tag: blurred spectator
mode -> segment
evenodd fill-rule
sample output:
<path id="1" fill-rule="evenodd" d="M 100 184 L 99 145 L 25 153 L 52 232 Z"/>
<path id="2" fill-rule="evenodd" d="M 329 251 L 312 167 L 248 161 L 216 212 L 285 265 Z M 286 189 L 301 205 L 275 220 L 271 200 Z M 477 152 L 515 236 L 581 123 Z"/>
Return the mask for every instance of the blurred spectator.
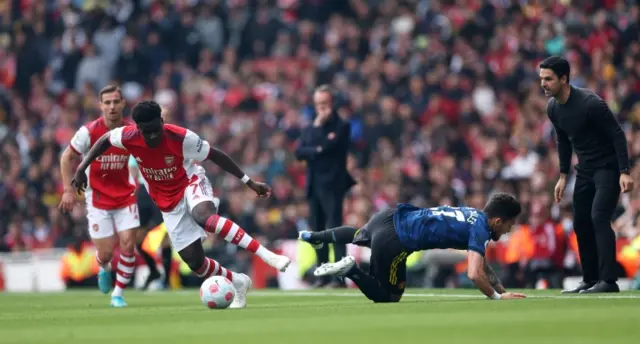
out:
<path id="1" fill-rule="evenodd" d="M 4 1 L 0 7 L 0 217 L 0 238 L 18 249 L 68 246 L 74 226 L 82 227 L 82 208 L 70 216 L 59 214 L 56 208 L 62 189 L 56 161 L 77 127 L 98 115 L 96 90 L 107 82 L 120 82 L 129 106 L 144 98 L 154 98 L 173 111 L 166 121 L 187 126 L 229 154 L 253 173 L 252 177 L 266 180 L 278 188 L 271 200 L 256 200 L 238 181 L 206 163 L 217 192 L 226 203 L 220 209 L 257 237 L 295 239 L 296 228 L 307 228 L 308 208 L 304 201 L 305 167 L 293 154 L 301 129 L 313 122 L 312 91 L 317 84 L 330 83 L 336 90 L 337 111 L 352 124 L 351 147 L 347 167 L 358 183 L 346 196 L 343 222 L 361 227 L 370 214 L 401 200 L 423 206 L 468 204 L 481 208 L 487 195 L 498 190 L 516 193 L 528 211 L 521 219 L 522 228 L 495 245 L 491 258 L 504 266 L 517 267 L 515 282 L 524 284 L 530 253 L 522 248 L 512 251 L 508 241 L 542 224 L 532 203 L 551 191 L 558 174 L 557 153 L 537 74 L 537 63 L 554 52 L 566 56 L 572 64 L 571 83 L 595 90 L 609 104 L 628 135 L 633 162 L 640 157 L 640 73 L 639 8 L 636 2 L 623 0 L 595 2 L 573 1 L 414 0 L 286 1 L 257 0 L 119 1 Z M 561 250 L 571 258 L 572 234 L 559 205 L 546 205 L 545 222 L 562 225 L 566 244 Z M 635 218 L 640 209 L 640 187 L 620 201 L 627 218 Z M 626 221 L 616 229 L 620 245 L 638 235 L 638 221 Z M 571 176 L 565 200 L 570 201 L 574 180 Z M 556 265 L 561 252 L 546 255 Z M 631 172 L 640 181 L 640 163 Z M 568 258 L 563 263 L 567 269 L 573 261 Z"/>

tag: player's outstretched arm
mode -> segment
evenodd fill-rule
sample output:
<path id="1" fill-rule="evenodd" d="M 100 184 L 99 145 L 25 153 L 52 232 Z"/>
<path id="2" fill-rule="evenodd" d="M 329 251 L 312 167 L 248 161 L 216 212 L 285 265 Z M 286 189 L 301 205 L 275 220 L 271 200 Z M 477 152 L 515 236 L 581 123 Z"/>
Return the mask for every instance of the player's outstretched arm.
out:
<path id="1" fill-rule="evenodd" d="M 495 291 L 501 294 L 505 293 L 506 291 L 500 279 L 492 268 L 487 262 L 485 258 L 484 260 L 484 270 L 485 274 L 490 282 Z"/>
<path id="2" fill-rule="evenodd" d="M 231 174 L 240 179 L 250 188 L 255 191 L 258 196 L 263 197 L 269 197 L 271 193 L 270 187 L 266 184 L 254 181 L 249 178 L 235 162 L 232 158 L 222 151 L 214 147 L 210 147 L 207 159 L 213 162 L 226 172 Z"/>
<path id="3" fill-rule="evenodd" d="M 487 274 L 485 268 L 486 265 L 484 257 L 479 253 L 470 250 L 468 254 L 468 276 L 476 286 L 479 289 L 488 297 L 495 300 L 502 299 L 510 299 L 525 298 L 525 294 L 502 292 L 495 290 L 491 279 Z M 491 270 L 494 276 L 496 273 Z M 502 288 L 503 292 L 504 288 Z"/>
<path id="4" fill-rule="evenodd" d="M 210 147 L 209 152 L 207 159 L 211 161 L 217 165 L 226 172 L 231 174 L 239 179 L 243 178 L 245 174 L 239 166 L 235 162 L 232 158 L 222 151 L 214 147 Z"/>
<path id="5" fill-rule="evenodd" d="M 73 186 L 80 192 L 84 192 L 86 188 L 87 184 L 87 177 L 85 171 L 94 160 L 100 156 L 109 149 L 112 145 L 110 139 L 111 132 L 108 132 L 98 139 L 92 147 L 85 156 L 83 160 L 78 167 L 75 173 L 74 178 L 72 182 Z"/>

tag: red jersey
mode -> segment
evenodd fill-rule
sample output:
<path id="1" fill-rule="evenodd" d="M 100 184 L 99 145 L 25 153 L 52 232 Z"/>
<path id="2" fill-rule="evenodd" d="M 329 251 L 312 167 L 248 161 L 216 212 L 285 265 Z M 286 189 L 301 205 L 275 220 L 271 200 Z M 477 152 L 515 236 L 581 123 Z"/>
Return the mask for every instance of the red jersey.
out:
<path id="1" fill-rule="evenodd" d="M 553 221 L 548 220 L 535 227 L 531 227 L 531 235 L 534 245 L 533 259 L 547 259 L 554 263 L 557 266 L 562 266 L 565 253 L 564 233 L 555 225 Z"/>
<path id="2" fill-rule="evenodd" d="M 135 190 L 135 185 L 130 184 L 128 164 L 129 154 L 126 150 L 111 146 L 106 152 L 91 163 L 87 170 L 88 182 L 85 197 L 87 204 L 99 209 L 108 210 L 120 209 L 136 203 Z M 80 128 L 71 139 L 70 146 L 75 152 L 82 155 L 86 154 L 99 138 L 109 131 L 102 117 Z M 125 120 L 124 124 L 128 126 L 131 122 Z"/>
<path id="3" fill-rule="evenodd" d="M 110 141 L 113 146 L 125 149 L 135 158 L 150 196 L 161 211 L 168 212 L 172 210 L 182 201 L 185 190 L 193 180 L 197 178 L 198 167 L 195 162 L 203 161 L 207 158 L 210 148 L 209 143 L 203 140 L 196 134 L 185 128 L 169 124 L 164 124 L 164 131 L 161 142 L 158 147 L 151 148 L 146 145 L 142 133 L 134 126 L 128 126 L 115 129 L 110 133 Z"/>

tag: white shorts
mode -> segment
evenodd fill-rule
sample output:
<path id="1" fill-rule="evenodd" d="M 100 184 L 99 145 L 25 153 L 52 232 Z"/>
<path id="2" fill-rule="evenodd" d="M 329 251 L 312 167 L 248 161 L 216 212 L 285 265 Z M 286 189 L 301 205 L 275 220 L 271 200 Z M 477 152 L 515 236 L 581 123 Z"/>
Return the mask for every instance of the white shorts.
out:
<path id="1" fill-rule="evenodd" d="M 87 205 L 87 213 L 89 228 L 89 234 L 92 239 L 101 239 L 111 237 L 117 233 L 140 227 L 140 222 L 137 204 L 134 204 L 120 209 L 108 210 L 98 209 L 92 206 Z"/>
<path id="2" fill-rule="evenodd" d="M 206 201 L 213 202 L 217 208 L 219 206 L 220 200 L 213 195 L 212 187 L 210 182 L 203 173 L 197 173 L 198 179 L 189 185 L 185 191 L 183 198 L 177 206 L 171 212 L 162 212 L 163 217 L 167 232 L 173 247 L 177 252 L 182 250 L 197 240 L 201 240 L 206 238 L 206 231 L 196 223 L 191 213 L 195 206 Z"/>

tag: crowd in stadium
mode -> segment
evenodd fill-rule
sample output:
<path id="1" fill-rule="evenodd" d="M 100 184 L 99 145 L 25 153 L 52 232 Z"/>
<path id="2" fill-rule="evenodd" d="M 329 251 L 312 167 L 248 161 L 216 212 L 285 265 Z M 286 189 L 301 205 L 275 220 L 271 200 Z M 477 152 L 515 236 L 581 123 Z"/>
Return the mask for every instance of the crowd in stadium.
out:
<path id="1" fill-rule="evenodd" d="M 515 194 L 525 205 L 520 227 L 490 256 L 512 272 L 513 284 L 522 285 L 535 262 L 550 261 L 553 271 L 571 270 L 571 185 L 562 205 L 553 204 L 552 190 L 559 173 L 553 128 L 546 117 L 546 100 L 540 89 L 537 64 L 548 55 L 564 55 L 572 64 L 571 85 L 594 89 L 610 106 L 627 134 L 632 162 L 640 158 L 640 72 L 639 7 L 634 1 L 460 0 L 177 0 L 169 1 L 95 0 L 45 1 L 13 0 L 0 3 L 0 251 L 20 251 L 69 245 L 87 234 L 83 206 L 66 215 L 57 208 L 63 188 L 60 181 L 59 156 L 79 126 L 99 116 L 97 90 L 110 83 L 119 84 L 130 107 L 141 99 L 154 99 L 170 111 L 166 121 L 186 126 L 232 156 L 254 179 L 267 181 L 274 189 L 270 200 L 259 200 L 236 179 L 206 164 L 216 193 L 223 200 L 221 212 L 262 240 L 296 239 L 298 230 L 308 229 L 308 209 L 304 192 L 304 165 L 293 157 L 300 130 L 312 121 L 311 93 L 318 84 L 331 83 L 338 92 L 338 114 L 351 122 L 351 150 L 348 166 L 357 183 L 346 197 L 343 223 L 361 227 L 372 213 L 403 201 L 419 206 L 466 205 L 481 208 L 492 191 L 506 191 Z M 613 224 L 622 249 L 640 234 L 640 187 L 623 196 Z M 621 263 L 626 275 L 634 276 L 638 257 L 634 266 Z M 630 175 L 640 181 L 640 164 L 636 163 Z M 231 253 L 219 249 L 219 257 Z"/>

